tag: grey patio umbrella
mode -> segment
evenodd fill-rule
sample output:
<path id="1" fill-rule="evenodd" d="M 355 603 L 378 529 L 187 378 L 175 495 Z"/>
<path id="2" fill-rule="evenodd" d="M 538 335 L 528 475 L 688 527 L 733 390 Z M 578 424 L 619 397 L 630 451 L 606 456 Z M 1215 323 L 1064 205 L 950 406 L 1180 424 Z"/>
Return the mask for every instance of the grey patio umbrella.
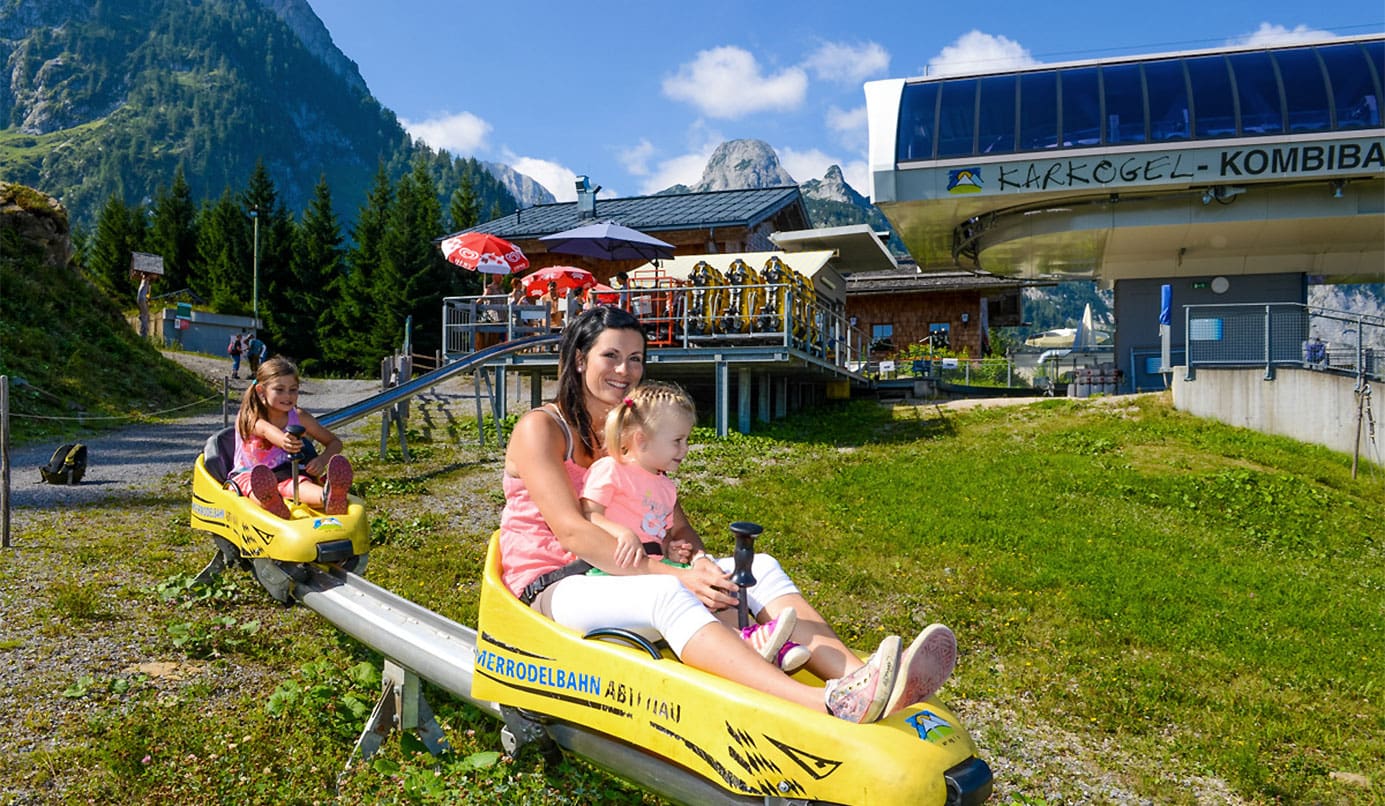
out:
<path id="1" fill-rule="evenodd" d="M 540 240 L 546 243 L 550 252 L 578 255 L 608 260 L 656 260 L 672 258 L 675 249 L 672 245 L 633 229 L 608 220 L 541 237 Z"/>

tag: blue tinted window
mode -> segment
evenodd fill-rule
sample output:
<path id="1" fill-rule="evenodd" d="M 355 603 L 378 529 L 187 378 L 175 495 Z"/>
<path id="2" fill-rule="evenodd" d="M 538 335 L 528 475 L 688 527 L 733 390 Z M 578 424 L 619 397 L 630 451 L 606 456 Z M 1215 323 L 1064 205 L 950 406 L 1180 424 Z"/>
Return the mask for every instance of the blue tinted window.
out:
<path id="1" fill-rule="evenodd" d="M 937 83 L 919 84 L 905 84 L 901 98 L 899 129 L 897 135 L 897 162 L 932 159 L 936 109 Z"/>
<path id="2" fill-rule="evenodd" d="M 1304 48 L 1274 53 L 1274 59 L 1278 66 L 1283 88 L 1288 122 L 1290 132 L 1321 131 L 1329 129 L 1331 125 L 1327 87 L 1321 66 L 1313 49 Z"/>
<path id="3" fill-rule="evenodd" d="M 977 79 L 964 79 L 944 82 L 941 87 L 941 100 L 939 110 L 937 158 L 974 154 L 974 142 L 976 115 Z"/>
<path id="4" fill-rule="evenodd" d="M 978 132 L 978 151 L 983 154 L 989 153 L 998 154 L 1010 153 L 1015 150 L 1016 134 L 1016 76 L 1009 75 L 983 78 L 980 83 Z"/>
<path id="5" fill-rule="evenodd" d="M 1093 67 L 1061 71 L 1062 136 L 1065 146 L 1086 146 L 1099 144 L 1101 139 L 1101 116 L 1097 69 Z"/>
<path id="6" fill-rule="evenodd" d="M 1193 108 L 1195 119 L 1195 137 L 1200 139 L 1230 137 L 1236 134 L 1235 110 L 1229 74 L 1224 56 L 1207 56 L 1186 60 L 1193 96 Z"/>
<path id="7" fill-rule="evenodd" d="M 1183 60 L 1161 60 L 1144 65 L 1145 82 L 1147 86 L 1151 141 L 1160 141 L 1186 139 L 1191 136 L 1191 117 Z"/>
<path id="8" fill-rule="evenodd" d="M 1145 102 L 1139 65 L 1130 64 L 1102 67 L 1102 80 L 1105 103 L 1106 143 L 1145 143 Z"/>
<path id="9" fill-rule="evenodd" d="M 1379 111 L 1380 90 L 1385 87 L 1385 42 L 1364 42 L 1362 46 L 1368 55 L 1368 60 L 1373 66 L 1376 91 L 1375 98 L 1377 102 L 1376 107 Z M 1378 110 L 1377 112 L 1377 124 L 1379 123 Z"/>
<path id="10" fill-rule="evenodd" d="M 1321 47 L 1317 49 L 1327 70 L 1335 107 L 1335 128 L 1350 129 L 1380 126 L 1379 102 L 1374 80 L 1362 48 L 1357 43 Z"/>
<path id="11" fill-rule="evenodd" d="M 1019 150 L 1024 151 L 1052 148 L 1057 145 L 1057 74 L 1053 72 L 1042 72 L 1021 75 L 1020 105 Z"/>
<path id="12" fill-rule="evenodd" d="M 1229 57 L 1235 77 L 1239 104 L 1241 133 L 1247 136 L 1283 132 L 1283 114 L 1278 81 L 1270 55 L 1266 52 L 1236 53 Z"/>

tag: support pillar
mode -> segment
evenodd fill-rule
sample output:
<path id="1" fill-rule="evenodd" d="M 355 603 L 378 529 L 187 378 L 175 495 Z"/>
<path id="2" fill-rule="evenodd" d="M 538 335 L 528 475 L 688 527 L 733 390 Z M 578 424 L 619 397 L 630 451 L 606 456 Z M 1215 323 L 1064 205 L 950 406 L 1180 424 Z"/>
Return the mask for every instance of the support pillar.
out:
<path id="1" fill-rule="evenodd" d="M 749 434 L 751 427 L 751 405 L 752 383 L 751 371 L 747 366 L 738 370 L 738 430 L 743 434 Z"/>
<path id="2" fill-rule="evenodd" d="M 715 386 L 715 424 L 718 437 L 726 437 L 729 432 L 729 368 L 727 362 L 719 361 L 714 364 Z"/>

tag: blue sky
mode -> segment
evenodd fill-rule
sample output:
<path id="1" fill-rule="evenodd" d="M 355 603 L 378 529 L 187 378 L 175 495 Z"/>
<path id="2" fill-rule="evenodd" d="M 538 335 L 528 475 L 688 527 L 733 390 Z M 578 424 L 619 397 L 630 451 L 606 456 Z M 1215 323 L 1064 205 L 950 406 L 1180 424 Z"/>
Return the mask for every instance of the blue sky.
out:
<path id="1" fill-rule="evenodd" d="M 866 135 L 863 84 L 867 80 L 962 71 L 968 66 L 1059 62 L 1108 56 L 1216 47 L 1231 43 L 1292 40 L 1377 33 L 1385 29 L 1385 8 L 1379 0 L 1216 2 L 1212 0 L 1166 0 L 1154 3 L 1098 2 L 944 3 L 909 0 L 622 2 L 461 2 L 441 0 L 308 0 L 342 51 L 355 61 L 376 99 L 394 111 L 414 137 L 459 155 L 508 164 L 540 182 L 562 200 L 575 199 L 573 175 L 585 174 L 608 195 L 639 195 L 698 180 L 711 150 L 729 138 L 758 138 L 774 147 L 788 172 L 799 182 L 822 176 L 830 164 L 840 164 L 853 187 L 865 194 Z"/>

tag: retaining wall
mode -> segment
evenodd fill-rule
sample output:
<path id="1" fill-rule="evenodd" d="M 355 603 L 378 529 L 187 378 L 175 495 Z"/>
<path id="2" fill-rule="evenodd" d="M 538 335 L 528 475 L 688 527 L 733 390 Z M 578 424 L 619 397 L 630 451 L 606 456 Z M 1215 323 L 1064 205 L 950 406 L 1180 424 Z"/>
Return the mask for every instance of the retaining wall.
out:
<path id="1" fill-rule="evenodd" d="M 1356 443 L 1358 402 L 1356 377 L 1340 373 L 1277 366 L 1273 380 L 1265 380 L 1265 368 L 1198 368 L 1192 381 L 1186 380 L 1185 367 L 1175 367 L 1173 374 L 1173 402 L 1176 409 L 1231 425 L 1284 436 L 1351 454 Z M 1360 458 L 1385 467 L 1385 408 L 1380 394 L 1369 401 L 1378 424 L 1374 440 L 1370 437 L 1368 420 L 1361 425 Z"/>

